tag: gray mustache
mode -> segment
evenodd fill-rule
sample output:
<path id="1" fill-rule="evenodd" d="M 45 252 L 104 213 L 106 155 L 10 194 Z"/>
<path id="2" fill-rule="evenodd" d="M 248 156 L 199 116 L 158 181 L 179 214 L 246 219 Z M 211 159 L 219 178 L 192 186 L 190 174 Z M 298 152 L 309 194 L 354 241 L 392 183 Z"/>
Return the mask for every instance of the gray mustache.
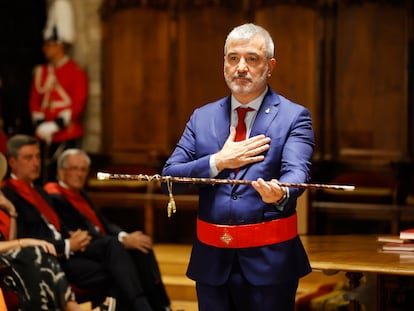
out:
<path id="1" fill-rule="evenodd" d="M 238 78 L 245 78 L 250 80 L 251 78 L 247 73 L 241 72 L 242 73 L 238 73 L 233 76 L 233 79 Z"/>

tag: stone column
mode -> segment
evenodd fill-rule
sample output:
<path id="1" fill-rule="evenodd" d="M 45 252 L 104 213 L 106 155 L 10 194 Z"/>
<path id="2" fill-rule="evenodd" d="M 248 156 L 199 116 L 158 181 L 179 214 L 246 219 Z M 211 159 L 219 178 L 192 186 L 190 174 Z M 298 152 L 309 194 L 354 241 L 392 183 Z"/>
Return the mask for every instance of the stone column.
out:
<path id="1" fill-rule="evenodd" d="M 72 52 L 72 56 L 87 73 L 89 78 L 89 94 L 88 101 L 84 115 L 84 122 L 85 134 L 83 140 L 83 148 L 88 152 L 95 153 L 101 150 L 101 81 L 101 22 L 99 14 L 99 10 L 102 0 L 71 0 L 74 8 L 76 33 L 76 40 Z"/>

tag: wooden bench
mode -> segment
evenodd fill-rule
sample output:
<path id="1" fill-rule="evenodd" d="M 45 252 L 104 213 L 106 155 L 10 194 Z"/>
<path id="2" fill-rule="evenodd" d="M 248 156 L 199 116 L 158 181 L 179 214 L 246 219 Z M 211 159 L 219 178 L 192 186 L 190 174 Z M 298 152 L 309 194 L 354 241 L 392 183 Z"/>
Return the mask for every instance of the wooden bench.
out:
<path id="1" fill-rule="evenodd" d="M 96 206 L 101 209 L 104 208 L 118 207 L 136 209 L 142 209 L 144 214 L 144 231 L 153 238 L 155 230 L 154 226 L 155 220 L 154 218 L 155 210 L 164 209 L 167 216 L 167 206 L 169 201 L 169 197 L 161 192 L 160 185 L 152 182 L 124 181 L 102 181 L 90 180 L 87 188 L 89 196 Z M 198 205 L 198 195 L 194 194 L 188 194 L 184 195 L 174 195 L 174 199 L 178 210 L 196 210 Z"/>
<path id="2" fill-rule="evenodd" d="M 337 220 L 343 219 L 352 220 L 368 220 L 388 222 L 390 227 L 390 234 L 398 234 L 402 227 L 402 222 L 414 222 L 414 206 L 406 205 L 383 204 L 371 203 L 343 202 L 313 201 L 312 204 L 312 213 L 313 227 L 317 226 L 317 222 L 323 217 L 328 228 L 328 233 L 331 233 L 329 227 L 330 220 L 336 219 Z"/>
<path id="3" fill-rule="evenodd" d="M 111 192 L 88 192 L 91 198 L 98 208 L 104 208 L 117 206 L 121 206 L 124 208 L 142 208 L 144 211 L 144 230 L 149 236 L 154 237 L 154 209 L 167 209 L 168 200 L 169 200 L 168 196 L 162 194 L 150 193 Z M 196 210 L 198 202 L 198 195 L 175 195 L 174 198 L 178 209 L 189 209 Z"/>

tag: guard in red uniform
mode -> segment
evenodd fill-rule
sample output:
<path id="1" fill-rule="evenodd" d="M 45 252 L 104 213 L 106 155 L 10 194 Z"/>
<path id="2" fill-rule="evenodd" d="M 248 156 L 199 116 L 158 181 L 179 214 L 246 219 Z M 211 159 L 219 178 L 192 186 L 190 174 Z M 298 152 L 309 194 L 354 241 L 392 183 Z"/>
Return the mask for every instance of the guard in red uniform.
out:
<path id="1" fill-rule="evenodd" d="M 30 98 L 30 110 L 35 129 L 36 136 L 43 144 L 43 155 L 45 166 L 43 172 L 43 180 L 55 179 L 56 175 L 55 160 L 62 151 L 68 148 L 78 147 L 83 134 L 82 119 L 82 114 L 85 108 L 88 94 L 88 82 L 86 74 L 77 63 L 70 59 L 66 52 L 74 40 L 73 14 L 71 3 L 67 0 L 55 0 L 50 7 L 48 14 L 48 19 L 44 33 L 44 40 L 43 51 L 48 62 L 35 68 L 32 82 Z"/>

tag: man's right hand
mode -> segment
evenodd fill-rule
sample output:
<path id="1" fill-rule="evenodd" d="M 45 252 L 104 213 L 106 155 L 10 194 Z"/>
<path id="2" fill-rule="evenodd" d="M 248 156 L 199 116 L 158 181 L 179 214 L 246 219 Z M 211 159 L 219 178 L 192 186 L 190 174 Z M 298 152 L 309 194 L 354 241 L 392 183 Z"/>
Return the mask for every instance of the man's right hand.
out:
<path id="1" fill-rule="evenodd" d="M 219 152 L 215 154 L 215 160 L 218 171 L 221 171 L 225 169 L 233 169 L 241 167 L 246 165 L 264 160 L 264 156 L 260 154 L 269 149 L 270 138 L 263 135 L 258 135 L 239 142 L 235 142 L 236 131 L 234 127 L 231 127 L 230 134 L 222 148 Z"/>
<path id="2" fill-rule="evenodd" d="M 79 230 L 69 232 L 71 233 L 70 234 L 70 239 L 69 237 L 70 245 L 70 250 L 74 252 L 79 251 L 85 251 L 86 247 L 90 244 L 91 239 L 92 239 L 88 232 L 89 231 L 77 229 Z"/>

